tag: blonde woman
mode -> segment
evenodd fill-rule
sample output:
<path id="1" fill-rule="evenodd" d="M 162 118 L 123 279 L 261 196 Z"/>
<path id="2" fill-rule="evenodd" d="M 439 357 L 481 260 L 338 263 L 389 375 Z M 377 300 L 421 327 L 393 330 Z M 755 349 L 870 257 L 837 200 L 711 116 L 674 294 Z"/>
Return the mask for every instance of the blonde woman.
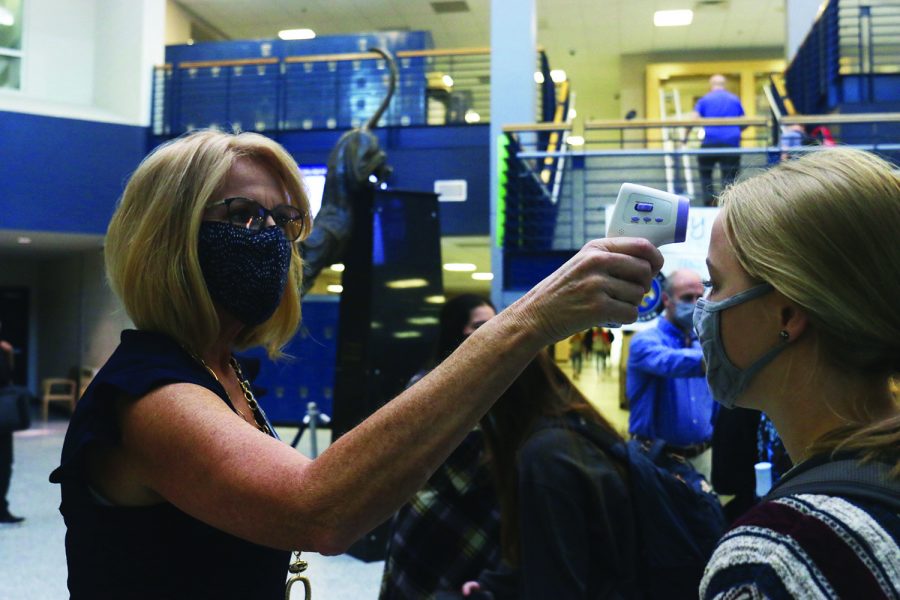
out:
<path id="1" fill-rule="evenodd" d="M 722 404 L 762 410 L 772 419 L 796 467 L 785 475 L 767 499 L 737 521 L 732 530 L 724 536 L 707 567 L 700 591 L 701 598 L 900 598 L 900 410 L 889 380 L 900 371 L 900 313 L 896 306 L 900 291 L 900 178 L 891 165 L 873 155 L 850 149 L 827 149 L 784 164 L 729 189 L 721 198 L 722 210 L 714 225 L 708 259 L 711 283 L 707 298 L 699 300 L 694 317 L 707 367 L 707 377 L 714 397 Z"/>
<path id="2" fill-rule="evenodd" d="M 646 240 L 595 240 L 513 305 L 478 329 L 446 361 L 312 461 L 279 441 L 252 396 L 232 350 L 262 345 L 275 357 L 299 325 L 300 260 L 294 243 L 309 232 L 308 204 L 296 164 L 280 145 L 260 135 L 203 131 L 167 143 L 146 157 L 130 180 L 110 224 L 105 245 L 108 278 L 138 330 L 124 332 L 121 343 L 79 403 L 67 433 L 61 463 L 50 479 L 61 484 L 71 598 L 282 598 L 290 548 L 336 554 L 397 510 L 429 477 L 530 360 L 544 346 L 599 321 L 633 322 L 642 296 L 661 264 L 661 256 Z"/>

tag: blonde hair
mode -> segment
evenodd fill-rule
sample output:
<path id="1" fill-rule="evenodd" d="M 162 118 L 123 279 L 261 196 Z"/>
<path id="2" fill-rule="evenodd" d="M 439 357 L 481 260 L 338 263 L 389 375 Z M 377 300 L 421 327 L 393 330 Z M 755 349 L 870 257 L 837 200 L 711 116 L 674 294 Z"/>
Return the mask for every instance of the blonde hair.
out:
<path id="1" fill-rule="evenodd" d="M 200 354 L 210 348 L 220 334 L 219 320 L 200 268 L 197 249 L 198 233 L 204 212 L 238 158 L 248 158 L 265 166 L 281 181 L 290 202 L 305 213 L 304 231 L 310 231 L 309 205 L 296 162 L 280 145 L 268 138 L 254 133 L 229 134 L 217 131 L 203 130 L 186 135 L 161 145 L 145 158 L 130 179 L 108 227 L 105 249 L 107 275 L 112 288 L 122 301 L 129 316 L 138 328 L 167 334 L 193 353 Z M 301 260 L 295 244 L 292 253 L 288 282 L 279 306 L 271 318 L 258 326 L 245 328 L 235 342 L 238 348 L 264 345 L 271 357 L 280 356 L 280 349 L 291 339 L 300 323 L 300 304 Z"/>
<path id="2" fill-rule="evenodd" d="M 726 235 L 734 248 L 738 261 L 751 277 L 771 283 L 781 293 L 805 309 L 816 332 L 820 354 L 831 365 L 884 381 L 885 390 L 900 368 L 900 311 L 896 308 L 900 292 L 900 242 L 900 178 L 892 165 L 871 153 L 841 147 L 819 150 L 798 160 L 785 162 L 758 176 L 727 189 L 720 200 Z M 829 449 L 852 448 L 868 451 L 871 457 L 889 449 L 895 454 L 900 443 L 900 417 L 873 422 L 872 415 L 878 407 L 867 405 L 851 406 L 853 426 L 828 435 L 822 442 Z"/>

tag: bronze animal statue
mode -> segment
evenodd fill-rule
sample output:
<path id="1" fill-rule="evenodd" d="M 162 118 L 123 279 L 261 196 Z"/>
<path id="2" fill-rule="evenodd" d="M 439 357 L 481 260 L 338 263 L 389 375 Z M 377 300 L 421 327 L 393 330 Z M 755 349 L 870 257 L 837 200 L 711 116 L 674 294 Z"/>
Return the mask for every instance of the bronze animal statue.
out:
<path id="1" fill-rule="evenodd" d="M 341 262 L 351 234 L 353 221 L 358 211 L 357 205 L 362 192 L 380 185 L 393 171 L 387 163 L 387 155 L 380 147 L 377 137 L 371 132 L 386 110 L 394 94 L 398 77 L 397 67 L 393 56 L 385 50 L 373 47 L 370 51 L 381 55 L 389 66 L 390 76 L 387 94 L 377 110 L 365 124 L 342 135 L 330 154 L 327 164 L 327 172 L 321 208 L 314 220 L 313 228 L 308 238 L 300 244 L 300 251 L 303 258 L 303 277 L 301 295 L 305 295 L 313 285 L 317 276 L 323 268 L 335 263 Z"/>

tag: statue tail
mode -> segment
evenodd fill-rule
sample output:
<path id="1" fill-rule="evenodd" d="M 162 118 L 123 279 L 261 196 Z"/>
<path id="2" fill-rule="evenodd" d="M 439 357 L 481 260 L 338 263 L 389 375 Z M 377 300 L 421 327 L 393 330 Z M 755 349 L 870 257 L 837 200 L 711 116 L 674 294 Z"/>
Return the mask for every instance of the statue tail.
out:
<path id="1" fill-rule="evenodd" d="M 395 60 L 391 53 L 381 48 L 370 48 L 369 51 L 374 52 L 382 56 L 387 63 L 390 70 L 390 77 L 388 91 L 384 99 L 375 113 L 362 128 L 369 130 L 375 128 L 386 110 L 394 94 L 398 78 L 398 72 Z"/>

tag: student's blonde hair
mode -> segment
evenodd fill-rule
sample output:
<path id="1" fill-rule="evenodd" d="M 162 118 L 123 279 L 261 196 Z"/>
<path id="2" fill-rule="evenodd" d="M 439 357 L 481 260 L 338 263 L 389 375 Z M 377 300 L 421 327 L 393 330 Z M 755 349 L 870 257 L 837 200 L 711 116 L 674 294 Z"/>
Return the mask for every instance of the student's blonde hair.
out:
<path id="1" fill-rule="evenodd" d="M 841 147 L 818 150 L 798 160 L 789 161 L 726 190 L 720 201 L 726 234 L 740 263 L 750 276 L 770 283 L 780 292 L 806 310 L 815 330 L 822 359 L 836 368 L 849 370 L 865 376 L 883 379 L 885 387 L 900 370 L 900 178 L 893 165 L 870 153 Z M 897 417 L 873 423 L 871 415 L 883 407 L 862 404 L 849 407 L 853 425 L 822 440 L 823 449 L 854 448 L 873 456 L 889 449 L 896 456 L 900 443 L 900 421 Z"/>
<path id="2" fill-rule="evenodd" d="M 107 275 L 113 290 L 121 299 L 130 318 L 139 329 L 165 333 L 197 356 L 209 349 L 219 336 L 219 321 L 200 268 L 198 257 L 198 233 L 206 206 L 217 199 L 215 195 L 238 157 L 250 159 L 266 167 L 281 181 L 290 203 L 304 212 L 305 232 L 311 229 L 308 201 L 296 162 L 281 146 L 269 138 L 253 133 L 230 134 L 217 131 L 204 130 L 186 135 L 161 145 L 144 159 L 130 179 L 108 227 L 105 249 Z M 264 346 L 273 358 L 295 333 L 300 321 L 301 259 L 293 243 L 288 281 L 279 306 L 271 318 L 258 326 L 245 328 L 236 341 L 237 348 Z"/>

